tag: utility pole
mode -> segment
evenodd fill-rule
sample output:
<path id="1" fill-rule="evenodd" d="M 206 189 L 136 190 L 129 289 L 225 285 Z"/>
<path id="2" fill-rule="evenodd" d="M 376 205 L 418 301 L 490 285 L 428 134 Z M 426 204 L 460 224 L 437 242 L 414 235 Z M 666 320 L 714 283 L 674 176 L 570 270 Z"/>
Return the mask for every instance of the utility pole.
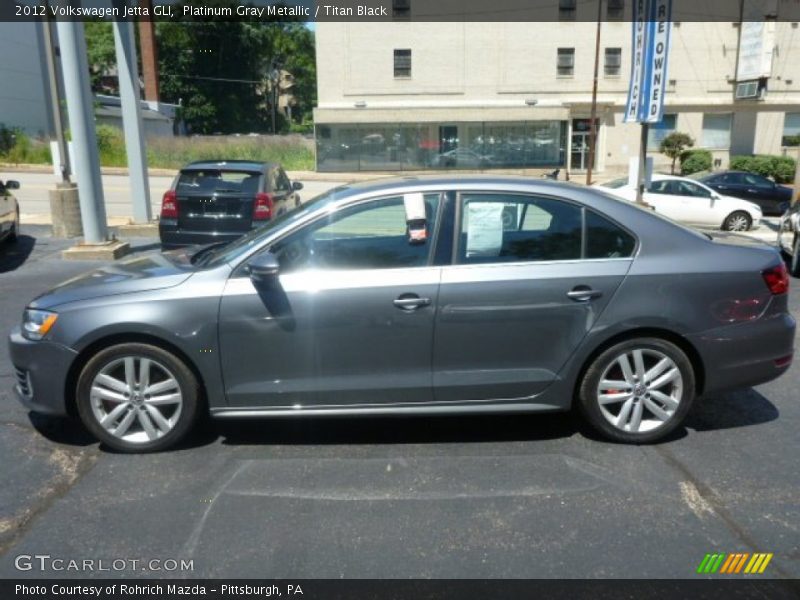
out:
<path id="1" fill-rule="evenodd" d="M 586 185 L 590 186 L 592 182 L 592 173 L 596 154 L 595 150 L 597 134 L 597 128 L 596 124 L 597 114 L 597 97 L 599 69 L 602 15 L 602 0 L 597 0 L 598 4 L 598 9 L 596 33 L 595 56 L 592 96 L 590 119 L 590 129 L 588 163 L 586 179 Z"/>
<path id="2" fill-rule="evenodd" d="M 637 173 L 637 182 L 635 203 L 642 205 L 646 205 L 643 199 L 643 194 L 645 190 L 646 174 L 646 158 L 648 141 L 649 123 L 643 121 L 641 125 L 640 150 Z"/>
<path id="3" fill-rule="evenodd" d="M 115 21 L 113 25 L 120 95 L 132 200 L 133 220 L 136 224 L 148 223 L 152 218 L 145 146 L 143 132 L 136 49 L 133 23 L 129 21 Z"/>
<path id="4" fill-rule="evenodd" d="M 105 244 L 108 236 L 101 175 L 94 122 L 94 100 L 90 88 L 86 46 L 83 22 L 57 21 L 57 27 L 63 70 L 69 120 L 74 150 L 74 168 L 78 183 L 82 225 L 85 243 L 91 245 Z"/>

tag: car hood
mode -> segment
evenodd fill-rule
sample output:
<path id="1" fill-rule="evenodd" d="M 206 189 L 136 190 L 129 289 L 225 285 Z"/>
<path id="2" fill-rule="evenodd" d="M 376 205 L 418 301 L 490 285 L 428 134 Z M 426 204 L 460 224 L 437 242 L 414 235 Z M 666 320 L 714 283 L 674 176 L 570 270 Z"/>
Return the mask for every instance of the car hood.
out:
<path id="1" fill-rule="evenodd" d="M 34 299 L 29 305 L 31 308 L 48 309 L 62 304 L 99 297 L 162 289 L 178 285 L 190 277 L 196 271 L 189 259 L 192 254 L 185 249 L 176 251 L 133 258 L 114 263 L 67 280 Z"/>

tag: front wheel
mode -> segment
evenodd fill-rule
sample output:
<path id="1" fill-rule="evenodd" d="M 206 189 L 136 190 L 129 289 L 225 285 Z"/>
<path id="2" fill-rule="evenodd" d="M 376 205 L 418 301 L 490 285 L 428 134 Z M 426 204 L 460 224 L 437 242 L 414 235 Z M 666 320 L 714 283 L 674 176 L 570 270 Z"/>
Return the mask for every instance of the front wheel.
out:
<path id="1" fill-rule="evenodd" d="M 741 231 L 746 231 L 750 229 L 752 224 L 752 219 L 749 214 L 743 211 L 737 211 L 730 214 L 723 222 L 722 229 L 726 231 L 732 231 L 736 232 Z"/>
<path id="2" fill-rule="evenodd" d="M 584 376 L 579 389 L 579 407 L 591 425 L 601 434 L 610 440 L 628 443 L 648 443 L 661 439 L 681 424 L 690 408 L 695 396 L 695 377 L 691 363 L 683 351 L 674 344 L 659 338 L 637 338 L 618 343 L 603 352 L 591 363 Z"/>
<path id="3" fill-rule="evenodd" d="M 139 453 L 159 451 L 175 444 L 189 431 L 197 415 L 200 392 L 196 377 L 184 363 L 171 353 L 152 345 L 136 343 L 126 343 L 104 349 L 89 360 L 79 377 L 76 396 L 78 412 L 84 424 L 101 442 L 118 451 L 128 453 Z"/>

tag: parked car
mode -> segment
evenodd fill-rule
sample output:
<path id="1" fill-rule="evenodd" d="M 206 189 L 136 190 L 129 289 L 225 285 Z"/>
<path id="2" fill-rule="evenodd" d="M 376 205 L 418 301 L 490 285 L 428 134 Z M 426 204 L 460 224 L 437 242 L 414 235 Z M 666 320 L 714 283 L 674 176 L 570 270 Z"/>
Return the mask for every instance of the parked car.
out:
<path id="1" fill-rule="evenodd" d="M 458 148 L 440 154 L 436 156 L 433 166 L 441 168 L 486 168 L 492 165 L 493 160 L 492 157 L 480 154 L 468 149 Z"/>
<path id="2" fill-rule="evenodd" d="M 4 183 L 0 180 L 0 241 L 15 241 L 20 227 L 20 213 L 17 201 L 11 191 L 19 189 L 20 185 L 18 181 L 12 180 L 8 180 Z"/>
<path id="3" fill-rule="evenodd" d="M 247 232 L 300 205 L 300 197 L 297 192 L 304 186 L 298 182 L 292 182 L 279 164 L 232 160 L 228 161 L 204 161 L 191 163 L 181 170 L 170 188 L 163 196 L 159 224 L 159 232 L 163 248 L 174 248 L 187 245 L 234 240 Z"/>
<path id="4" fill-rule="evenodd" d="M 792 275 L 796 277 L 800 277 L 800 203 L 795 203 L 782 215 L 778 229 L 778 245 L 781 251 L 789 260 L 789 270 Z"/>
<path id="5" fill-rule="evenodd" d="M 674 220 L 695 226 L 719 228 L 729 231 L 746 231 L 758 227 L 763 216 L 759 206 L 751 202 L 719 194 L 703 184 L 688 178 L 665 175 L 653 174 L 650 185 L 644 194 L 643 200 L 658 212 Z M 619 179 L 600 185 L 610 192 L 629 201 L 634 201 L 636 196 L 635 187 L 628 184 L 626 179 Z"/>
<path id="6" fill-rule="evenodd" d="M 352 415 L 440 415 L 550 412 L 576 407 L 600 434 L 611 440 L 636 443 L 657 441 L 680 425 L 697 396 L 759 384 L 784 374 L 792 360 L 796 324 L 788 309 L 788 274 L 777 250 L 738 235 L 716 240 L 595 189 L 533 178 L 472 176 L 403 178 L 356 184 L 332 190 L 225 246 L 204 246 L 129 259 L 69 281 L 31 301 L 9 339 L 18 397 L 30 410 L 59 415 L 78 414 L 91 432 L 110 447 L 126 452 L 154 451 L 176 444 L 203 411 L 218 419 Z"/>
<path id="7" fill-rule="evenodd" d="M 773 181 L 760 175 L 739 171 L 724 171 L 710 174 L 698 179 L 703 184 L 721 194 L 746 200 L 756 203 L 765 215 L 782 215 L 786 210 L 791 202 L 792 192 L 791 188 L 777 184 Z"/>

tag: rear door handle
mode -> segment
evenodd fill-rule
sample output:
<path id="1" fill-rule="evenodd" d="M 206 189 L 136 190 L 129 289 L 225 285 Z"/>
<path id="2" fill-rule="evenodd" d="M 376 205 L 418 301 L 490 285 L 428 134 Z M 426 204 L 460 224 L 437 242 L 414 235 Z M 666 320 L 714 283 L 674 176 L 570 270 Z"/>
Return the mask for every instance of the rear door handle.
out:
<path id="1" fill-rule="evenodd" d="M 425 306 L 432 304 L 430 298 L 422 298 L 414 294 L 404 294 L 393 301 L 394 306 L 406 311 L 413 311 Z"/>
<path id="2" fill-rule="evenodd" d="M 580 302 L 587 302 L 591 300 L 602 296 L 602 291 L 592 289 L 585 286 L 579 286 L 566 293 L 568 298 Z"/>

